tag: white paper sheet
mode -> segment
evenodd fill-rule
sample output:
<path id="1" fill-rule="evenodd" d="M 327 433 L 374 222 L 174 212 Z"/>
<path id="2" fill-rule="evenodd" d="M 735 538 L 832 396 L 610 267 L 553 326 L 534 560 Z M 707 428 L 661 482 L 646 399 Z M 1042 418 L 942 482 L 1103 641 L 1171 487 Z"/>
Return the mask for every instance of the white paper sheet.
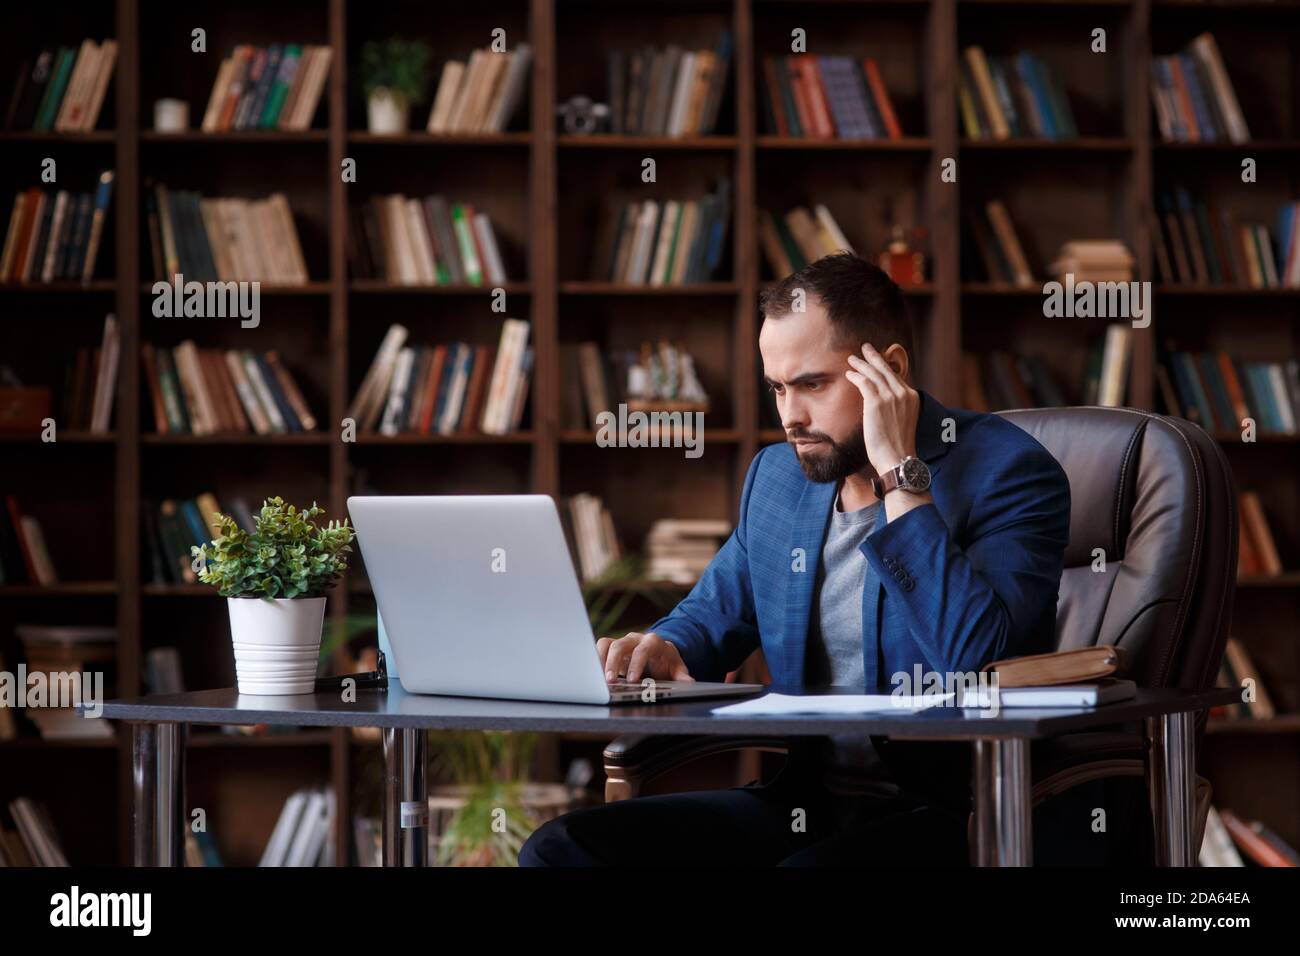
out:
<path id="1" fill-rule="evenodd" d="M 812 714 L 849 714 L 879 712 L 911 712 L 946 703 L 953 698 L 954 694 L 908 695 L 793 695 L 769 693 L 763 696 L 714 708 L 710 712 L 722 716 Z"/>

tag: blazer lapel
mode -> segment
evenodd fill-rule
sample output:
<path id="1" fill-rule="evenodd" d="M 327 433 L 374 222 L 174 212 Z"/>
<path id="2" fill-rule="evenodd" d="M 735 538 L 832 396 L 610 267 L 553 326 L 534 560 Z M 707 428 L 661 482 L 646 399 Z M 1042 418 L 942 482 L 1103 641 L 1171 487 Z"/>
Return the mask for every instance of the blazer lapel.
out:
<path id="1" fill-rule="evenodd" d="M 784 685 L 803 688 L 807 638 L 812 600 L 832 505 L 838 484 L 805 482 L 791 525 L 790 549 L 784 559 L 793 563 L 796 559 L 795 549 L 802 549 L 804 571 L 789 573 L 783 633 L 783 653 Z"/>

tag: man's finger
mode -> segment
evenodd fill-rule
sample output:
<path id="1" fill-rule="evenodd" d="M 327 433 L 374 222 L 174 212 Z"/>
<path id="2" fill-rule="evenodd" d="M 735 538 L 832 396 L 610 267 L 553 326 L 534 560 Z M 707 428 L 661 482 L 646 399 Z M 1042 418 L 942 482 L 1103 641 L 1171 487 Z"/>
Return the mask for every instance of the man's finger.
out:
<path id="1" fill-rule="evenodd" d="M 875 365 L 856 356 L 849 356 L 848 360 L 852 368 L 865 377 L 874 387 L 876 391 L 882 398 L 893 397 L 893 391 L 888 381 Z"/>
<path id="2" fill-rule="evenodd" d="M 607 681 L 618 679 L 622 666 L 633 651 L 637 643 L 637 638 L 630 635 L 614 641 L 605 664 Z"/>
<path id="3" fill-rule="evenodd" d="M 907 388 L 894 370 L 877 350 L 869 343 L 864 343 L 862 350 L 865 361 L 880 372 L 890 390 L 901 395 Z"/>
<path id="4" fill-rule="evenodd" d="M 649 672 L 648 676 L 654 676 L 652 666 L 648 668 L 647 665 L 651 665 L 651 656 L 654 651 L 656 642 L 649 639 L 645 639 L 640 641 L 629 658 L 626 670 L 627 680 L 633 682 L 640 680 L 643 674 Z"/>
<path id="5" fill-rule="evenodd" d="M 615 642 L 613 638 L 606 637 L 598 639 L 596 646 L 601 664 L 604 665 L 610 646 Z"/>

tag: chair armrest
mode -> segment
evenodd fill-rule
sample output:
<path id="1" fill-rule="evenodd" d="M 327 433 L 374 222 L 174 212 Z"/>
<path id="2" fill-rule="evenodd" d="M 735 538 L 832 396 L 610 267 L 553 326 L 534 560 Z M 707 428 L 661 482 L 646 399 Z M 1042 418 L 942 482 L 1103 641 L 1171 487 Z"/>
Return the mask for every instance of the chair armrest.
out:
<path id="1" fill-rule="evenodd" d="M 759 736 L 681 735 L 646 734 L 642 735 L 624 735 L 610 742 L 604 750 L 604 761 L 607 778 L 606 801 L 612 802 L 637 796 L 645 783 L 673 769 L 698 758 L 744 749 L 755 749 L 777 753 L 788 753 L 788 745 L 785 739 Z"/>

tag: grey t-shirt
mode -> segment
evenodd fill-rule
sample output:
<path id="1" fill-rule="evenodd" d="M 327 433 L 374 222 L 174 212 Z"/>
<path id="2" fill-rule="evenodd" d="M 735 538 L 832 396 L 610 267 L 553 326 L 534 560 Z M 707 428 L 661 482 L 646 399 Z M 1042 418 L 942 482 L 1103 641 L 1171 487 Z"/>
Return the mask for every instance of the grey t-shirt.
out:
<path id="1" fill-rule="evenodd" d="M 859 548 L 881 518 L 883 502 L 877 501 L 856 511 L 844 512 L 837 494 L 819 564 L 817 585 L 808 633 L 805 684 L 811 688 L 822 686 L 852 687 L 856 693 L 877 693 L 876 688 L 866 688 L 864 668 L 864 627 L 876 625 L 863 620 L 863 598 L 866 587 L 879 587 L 879 578 Z M 835 735 L 825 738 L 821 752 L 827 767 L 840 773 L 877 778 L 888 775 L 870 741 L 865 735 Z"/>

